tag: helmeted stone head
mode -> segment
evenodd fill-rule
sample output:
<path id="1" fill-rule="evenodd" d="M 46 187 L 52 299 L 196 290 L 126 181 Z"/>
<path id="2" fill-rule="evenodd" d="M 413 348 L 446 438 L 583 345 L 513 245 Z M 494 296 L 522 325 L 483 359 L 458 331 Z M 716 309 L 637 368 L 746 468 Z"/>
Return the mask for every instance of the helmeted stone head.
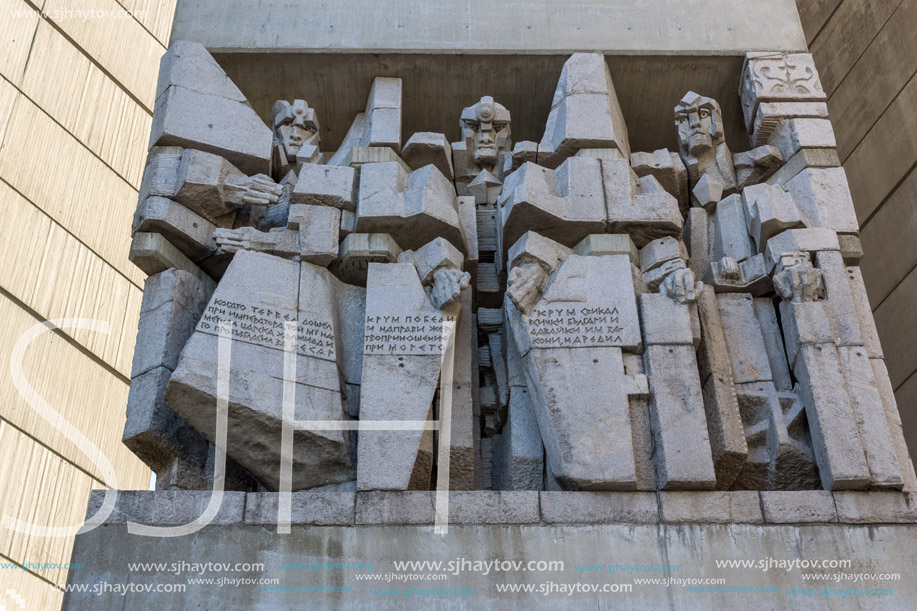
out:
<path id="1" fill-rule="evenodd" d="M 319 125 L 315 110 L 309 107 L 307 102 L 297 98 L 291 103 L 285 100 L 278 100 L 274 105 L 271 111 L 271 123 L 274 136 L 275 155 L 279 158 L 275 161 L 279 167 L 284 167 L 295 163 L 297 155 L 304 146 L 311 146 L 317 151 L 320 140 Z"/>
<path id="2" fill-rule="evenodd" d="M 679 142 L 682 154 L 696 157 L 722 144 L 725 140 L 721 109 L 717 101 L 711 98 L 701 96 L 693 92 L 688 92 L 675 108 L 675 123 L 678 130 Z"/>
<path id="3" fill-rule="evenodd" d="M 502 105 L 495 102 L 491 96 L 483 96 L 477 104 L 463 109 L 460 120 L 460 125 L 465 142 L 469 151 L 473 151 L 473 161 L 479 165 L 493 165 L 497 160 L 499 153 L 508 152 L 510 145 L 510 112 Z"/>

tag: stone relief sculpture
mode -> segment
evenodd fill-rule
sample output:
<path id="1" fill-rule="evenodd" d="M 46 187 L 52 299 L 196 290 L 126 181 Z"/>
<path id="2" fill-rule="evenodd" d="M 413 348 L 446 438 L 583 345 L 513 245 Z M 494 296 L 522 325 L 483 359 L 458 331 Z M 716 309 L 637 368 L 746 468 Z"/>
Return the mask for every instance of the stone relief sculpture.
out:
<path id="1" fill-rule="evenodd" d="M 541 141 L 511 142 L 511 111 L 487 95 L 460 112 L 461 141 L 433 132 L 415 132 L 402 146 L 402 82 L 390 77 L 375 78 L 365 105 L 334 154 L 321 152 L 319 112 L 302 99 L 275 102 L 267 126 L 201 46 L 179 40 L 164 58 L 150 151 L 135 219 L 132 258 L 147 274 L 124 441 L 159 474 L 161 488 L 208 488 L 213 471 L 219 326 L 232 326 L 227 487 L 237 489 L 279 489 L 286 325 L 295 325 L 295 421 L 345 423 L 331 429 L 302 427 L 293 436 L 293 490 L 429 490 L 449 451 L 449 488 L 521 490 L 782 490 L 915 489 L 915 480 L 859 269 L 858 230 L 844 171 L 829 153 L 835 145 L 818 79 L 807 54 L 749 53 L 738 88 L 752 151 L 732 154 L 719 102 L 690 91 L 674 107 L 676 151 L 633 152 L 609 68 L 600 54 L 573 54 L 563 66 Z M 447 446 L 433 443 L 446 418 L 452 435 Z M 203 125 L 202 106 L 219 115 Z M 430 426 L 385 427 L 386 421 Z"/>

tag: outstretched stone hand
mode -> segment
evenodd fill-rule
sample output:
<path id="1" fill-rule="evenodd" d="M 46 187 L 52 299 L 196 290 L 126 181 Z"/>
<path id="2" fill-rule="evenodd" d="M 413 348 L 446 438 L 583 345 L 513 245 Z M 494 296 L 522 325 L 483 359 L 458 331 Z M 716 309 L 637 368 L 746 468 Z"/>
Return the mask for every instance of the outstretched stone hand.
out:
<path id="1" fill-rule="evenodd" d="M 540 264 L 534 261 L 529 261 L 513 267 L 510 272 L 507 285 L 507 294 L 512 302 L 521 313 L 527 314 L 535 304 L 546 279 L 546 273 Z"/>
<path id="2" fill-rule="evenodd" d="M 680 304 L 690 304 L 695 302 L 697 298 L 696 283 L 694 272 L 690 269 L 678 269 L 667 276 L 660 286 L 659 292 Z"/>
<path id="3" fill-rule="evenodd" d="M 255 233 L 261 233 L 252 227 L 241 227 L 236 229 L 218 228 L 214 231 L 214 238 L 219 248 L 224 251 L 230 253 L 234 253 L 240 250 L 252 250 L 252 241 L 256 239 Z"/>
<path id="4" fill-rule="evenodd" d="M 470 285 L 470 274 L 459 269 L 451 267 L 442 267 L 435 270 L 433 274 L 433 285 L 430 297 L 433 304 L 437 309 L 444 309 L 453 303 L 459 298 L 461 291 Z"/>
<path id="5" fill-rule="evenodd" d="M 242 195 L 242 201 L 243 205 L 254 205 L 265 206 L 277 203 L 283 191 L 282 185 L 277 184 L 269 177 L 263 174 L 258 174 L 251 177 L 249 185 Z"/>

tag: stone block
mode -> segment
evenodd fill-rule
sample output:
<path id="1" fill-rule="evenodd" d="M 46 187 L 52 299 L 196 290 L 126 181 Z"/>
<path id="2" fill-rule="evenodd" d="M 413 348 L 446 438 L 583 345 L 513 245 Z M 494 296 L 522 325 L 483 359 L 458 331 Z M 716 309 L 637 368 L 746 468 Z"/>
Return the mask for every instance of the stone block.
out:
<path id="1" fill-rule="evenodd" d="M 644 343 L 648 345 L 694 345 L 689 306 L 678 303 L 664 294 L 658 293 L 647 293 L 639 296 L 641 327 Z"/>
<path id="2" fill-rule="evenodd" d="M 339 247 L 337 260 L 329 268 L 338 277 L 347 283 L 361 286 L 365 286 L 369 264 L 373 262 L 386 263 L 395 263 L 402 251 L 389 234 L 383 234 L 351 233 L 344 238 Z"/>
<path id="3" fill-rule="evenodd" d="M 139 203 L 134 217 L 132 231 L 135 234 L 139 232 L 161 234 L 183 254 L 195 263 L 199 263 L 214 254 L 217 249 L 213 236 L 215 225 L 189 209 L 170 199 L 152 196 Z"/>
<path id="4" fill-rule="evenodd" d="M 640 259 L 639 260 L 640 269 L 644 273 L 656 268 L 668 261 L 674 259 L 683 259 L 687 260 L 688 256 L 684 245 L 677 239 L 673 237 L 664 237 L 652 241 L 645 245 L 639 252 Z"/>
<path id="5" fill-rule="evenodd" d="M 711 254 L 712 260 L 718 261 L 724 257 L 731 257 L 737 262 L 741 262 L 753 256 L 757 252 L 751 238 L 742 197 L 738 195 L 731 195 L 717 203 L 714 224 L 713 241 Z"/>
<path id="6" fill-rule="evenodd" d="M 690 195 L 688 189 L 688 176 L 687 171 L 678 153 L 671 152 L 667 149 L 659 149 L 650 153 L 642 152 L 632 153 L 630 157 L 630 163 L 638 177 L 652 175 L 667 192 L 678 200 L 680 209 L 683 215 L 686 215 L 690 207 Z"/>
<path id="7" fill-rule="evenodd" d="M 179 146 L 196 149 L 222 156 L 245 174 L 269 174 L 273 137 L 270 129 L 247 103 L 197 91 L 176 85 L 171 85 L 157 98 L 154 110 L 149 146 Z"/>
<path id="8" fill-rule="evenodd" d="M 149 467 L 158 472 L 163 470 L 177 457 L 182 457 L 187 462 L 201 466 L 206 462 L 208 442 L 202 437 L 167 405 L 163 399 L 172 371 L 164 367 L 157 367 L 132 378 L 127 404 L 125 428 L 122 437 L 123 443 Z"/>
<path id="9" fill-rule="evenodd" d="M 435 165 L 447 179 L 452 180 L 454 176 L 450 145 L 444 134 L 429 132 L 417 132 L 412 135 L 404 145 L 401 155 L 407 165 L 415 170 L 429 164 Z"/>
<path id="10" fill-rule="evenodd" d="M 542 521 L 551 524 L 591 524 L 614 523 L 651 524 L 660 521 L 656 494 L 652 492 L 584 492 L 544 491 L 540 493 Z"/>
<path id="11" fill-rule="evenodd" d="M 349 167 L 356 169 L 363 165 L 371 163 L 398 162 L 407 173 L 412 172 L 412 167 L 407 164 L 398 153 L 386 146 L 354 146 L 351 151 Z"/>
<path id="12" fill-rule="evenodd" d="M 904 436 L 903 429 L 894 393 L 884 361 L 880 358 L 869 359 L 874 370 L 874 376 L 882 401 L 888 425 L 904 484 L 903 490 L 907 492 L 917 491 L 917 478 Z"/>
<path id="13" fill-rule="evenodd" d="M 535 491 L 455 491 L 449 493 L 448 513 L 447 518 L 449 524 L 514 524 L 537 523 L 539 519 L 539 493 Z M 428 491 L 390 492 L 385 491 L 357 492 L 355 524 L 376 524 L 385 525 L 408 524 L 433 524 L 435 517 L 436 492 Z"/>
<path id="14" fill-rule="evenodd" d="M 635 265 L 639 263 L 638 250 L 628 234 L 593 234 L 586 237 L 574 247 L 574 253 L 581 256 L 627 255 L 631 261 Z"/>
<path id="15" fill-rule="evenodd" d="M 754 309 L 762 334 L 774 384 L 778 391 L 791 390 L 793 386 L 780 326 L 777 320 L 775 304 L 771 298 L 754 298 Z"/>
<path id="16" fill-rule="evenodd" d="M 750 133 L 760 104 L 778 102 L 821 102 L 825 102 L 827 97 L 822 87 L 812 55 L 804 53 L 762 52 L 748 52 L 745 58 L 739 88 L 739 93 L 744 114 L 746 127 Z"/>
<path id="17" fill-rule="evenodd" d="M 192 149 L 185 149 L 182 154 L 176 182 L 178 188 L 173 199 L 216 224 L 221 225 L 221 218 L 233 213 L 244 205 L 242 197 L 249 184 L 249 178 L 221 156 L 206 152 Z M 269 180 L 266 176 L 260 177 Z"/>
<path id="18" fill-rule="evenodd" d="M 365 112 L 365 124 L 359 146 L 370 147 L 389 147 L 399 154 L 401 150 L 401 138 L 402 82 L 401 78 L 383 77 L 375 77 L 367 101 Z"/>
<path id="19" fill-rule="evenodd" d="M 158 526 L 174 526 L 192 523 L 203 515 L 213 492 L 205 489 L 201 491 L 181 490 L 169 491 L 163 490 L 155 491 L 119 491 L 115 508 L 105 524 L 123 524 L 129 522 Z M 210 524 L 220 526 L 239 524 L 244 521 L 246 492 L 223 492 L 220 508 Z M 90 498 L 86 516 L 95 514 L 102 505 L 104 498 L 104 490 L 93 490 Z"/>
<path id="20" fill-rule="evenodd" d="M 716 492 L 660 492 L 660 504 L 662 521 L 668 523 L 708 523 L 731 524 L 737 523 L 762 524 L 764 520 L 759 497 L 757 491 L 735 491 L 731 492 L 720 491 Z"/>
<path id="21" fill-rule="evenodd" d="M 907 523 L 917 523 L 917 499 L 914 494 L 895 492 L 875 491 L 877 492 L 835 492 L 834 497 L 839 521 L 843 523 L 862 524 Z"/>
<path id="22" fill-rule="evenodd" d="M 182 348 L 191 336 L 214 289 L 214 282 L 208 278 L 208 283 L 201 282 L 197 277 L 183 270 L 170 269 L 150 277 L 145 282 L 131 373 L 132 379 L 157 367 L 164 367 L 171 371 L 176 368 Z"/>
<path id="23" fill-rule="evenodd" d="M 517 265 L 525 259 L 533 259 L 552 272 L 557 269 L 560 265 L 572 253 L 571 249 L 560 244 L 533 231 L 526 233 L 510 247 L 507 260 L 510 267 Z"/>
<path id="24" fill-rule="evenodd" d="M 314 164 L 304 164 L 299 173 L 297 181 L 292 193 L 291 202 L 295 204 L 306 204 L 330 206 L 350 211 L 354 211 L 354 191 L 356 176 L 355 168 Z"/>
<path id="25" fill-rule="evenodd" d="M 826 118 L 791 118 L 780 121 L 768 140 L 768 144 L 777 148 L 785 160 L 789 160 L 797 153 L 804 148 L 815 149 L 831 149 L 837 146 L 833 129 L 830 121 Z"/>
<path id="26" fill-rule="evenodd" d="M 637 178 L 626 159 L 602 159 L 602 177 L 607 209 L 607 231 L 614 233 L 625 233 L 630 234 L 637 247 L 641 248 L 654 239 L 667 236 L 682 237 L 684 221 L 677 200 L 665 191 L 656 179 L 651 175 Z"/>
<path id="27" fill-rule="evenodd" d="M 626 159 L 631 155 L 624 117 L 619 105 L 611 76 L 603 55 L 592 53 L 574 53 L 565 63 L 555 92 L 544 135 L 538 146 L 538 164 L 554 168 L 581 149 L 588 148 L 598 149 L 607 148 L 618 149 Z"/>
<path id="28" fill-rule="evenodd" d="M 710 263 L 709 259 L 710 221 L 708 213 L 704 208 L 692 207 L 688 212 L 684 230 L 684 240 L 689 252 L 689 267 L 694 273 L 697 278 L 704 278 Z"/>
<path id="29" fill-rule="evenodd" d="M 763 334 L 755 313 L 753 297 L 747 293 L 717 294 L 717 302 L 726 339 L 729 345 L 729 355 L 732 365 L 733 378 L 736 384 L 773 380 Z"/>
<path id="30" fill-rule="evenodd" d="M 857 235 L 847 234 L 839 234 L 838 237 L 841 253 L 845 264 L 849 266 L 857 266 L 864 254 L 862 244 L 860 239 Z"/>
<path id="31" fill-rule="evenodd" d="M 789 229 L 769 239 L 765 250 L 768 273 L 772 273 L 776 265 L 780 260 L 782 254 L 794 252 L 805 252 L 812 253 L 824 250 L 840 250 L 836 232 L 823 228 Z"/>
<path id="32" fill-rule="evenodd" d="M 757 252 L 764 252 L 767 241 L 784 230 L 805 227 L 795 202 L 790 194 L 781 185 L 758 184 L 744 188 L 742 195 L 748 226 L 748 233 L 754 241 Z"/>
<path id="33" fill-rule="evenodd" d="M 324 267 L 328 265 L 337 258 L 339 251 L 339 242 L 341 218 L 341 210 L 330 206 L 298 204 L 292 204 L 290 208 L 290 218 L 299 224 L 299 251 L 300 259 Z"/>
<path id="34" fill-rule="evenodd" d="M 865 454 L 871 476 L 871 488 L 901 489 L 903 481 L 883 402 L 876 383 L 874 371 L 864 346 L 840 346 L 838 351 L 841 373 L 846 386 L 863 450 Z"/>
<path id="35" fill-rule="evenodd" d="M 827 306 L 824 301 L 818 301 L 794 303 L 781 300 L 779 307 L 786 351 L 789 365 L 792 369 L 796 362 L 800 347 L 806 344 L 834 344 L 834 335 L 830 323 L 830 318 Z"/>
<path id="36" fill-rule="evenodd" d="M 194 276 L 211 291 L 215 288 L 215 282 L 161 234 L 154 233 L 136 232 L 132 238 L 129 259 L 149 276 L 152 276 L 173 268 L 187 272 Z"/>
<path id="37" fill-rule="evenodd" d="M 170 46 L 160 61 L 156 98 L 160 97 L 169 86 L 178 86 L 197 92 L 234 100 L 243 103 L 247 103 L 246 98 L 205 48 L 200 43 L 183 40 L 176 40 Z"/>
<path id="38" fill-rule="evenodd" d="M 813 228 L 823 227 L 839 233 L 855 233 L 859 231 L 859 227 L 844 169 L 840 168 L 807 168 L 786 183 L 787 190 L 793 197 L 808 227 Z"/>
<path id="39" fill-rule="evenodd" d="M 432 419 L 432 404 L 440 376 L 445 316 L 433 307 L 423 288 L 414 265 L 406 263 L 385 264 L 371 263 L 368 270 L 366 308 L 366 324 L 362 374 L 360 419 L 375 421 L 423 421 Z M 404 490 L 428 487 L 432 465 L 432 431 L 419 430 L 364 430 L 360 432 L 358 447 L 357 490 Z M 385 340 L 392 332 L 385 330 L 385 322 L 393 317 L 403 318 L 408 316 L 419 316 L 428 321 L 418 336 L 425 341 L 409 342 Z"/>
<path id="40" fill-rule="evenodd" d="M 784 159 L 779 149 L 770 145 L 763 145 L 746 152 L 740 153 L 733 156 L 733 161 L 736 174 L 737 189 L 740 191 L 749 186 L 764 182 L 778 170 Z"/>
<path id="41" fill-rule="evenodd" d="M 215 440 L 218 326 L 224 321 L 233 325 L 232 374 L 229 378 L 229 409 L 227 453 L 271 490 L 278 489 L 284 395 L 284 356 L 282 335 L 275 321 L 293 318 L 301 322 L 295 361 L 296 367 L 294 411 L 296 421 L 323 420 L 343 420 L 342 383 L 338 354 L 347 336 L 348 325 L 338 323 L 345 313 L 354 318 L 344 305 L 354 301 L 345 287 L 325 269 L 308 263 L 299 263 L 256 252 L 242 250 L 236 253 L 184 350 L 166 392 L 166 403 L 211 442 Z M 354 480 L 354 469 L 350 436 L 346 431 L 298 429 L 293 440 L 293 491 Z M 299 286 L 309 286 L 309 291 L 300 291 Z"/>
<path id="42" fill-rule="evenodd" d="M 395 162 L 361 165 L 356 213 L 356 231 L 362 233 L 389 233 L 403 250 L 418 249 L 436 237 L 443 237 L 464 253 L 466 247 L 454 187 L 435 166 L 429 165 L 408 174 Z"/>
<path id="43" fill-rule="evenodd" d="M 433 275 L 436 270 L 442 267 L 446 267 L 461 270 L 463 261 L 462 253 L 447 241 L 441 238 L 435 238 L 414 252 L 414 261 L 417 272 L 423 284 L 427 284 L 433 281 Z"/>
<path id="44" fill-rule="evenodd" d="M 854 307 L 859 324 L 860 335 L 864 346 L 870 358 L 883 358 L 883 351 L 869 299 L 860 266 L 851 266 L 846 268 L 846 274 L 849 284 Z"/>
<path id="45" fill-rule="evenodd" d="M 830 491 L 760 491 L 761 505 L 765 522 L 769 524 L 792 524 L 837 522 L 838 517 L 833 496 Z"/>
<path id="46" fill-rule="evenodd" d="M 655 491 L 657 487 L 654 454 L 652 422 L 649 404 L 649 396 L 628 395 L 629 402 L 635 465 L 636 489 L 643 491 Z M 627 361 L 638 363 L 642 373 L 642 358 L 638 355 L 625 355 L 625 370 L 630 376 L 636 368 L 628 366 Z M 645 375 L 640 373 L 635 375 L 646 381 L 648 391 L 648 381 Z"/>
<path id="47" fill-rule="evenodd" d="M 765 181 L 769 184 L 778 185 L 784 185 L 801 172 L 808 168 L 834 168 L 842 166 L 836 149 L 802 149 L 790 159 L 784 162 L 782 166 Z"/>
<path id="48" fill-rule="evenodd" d="M 766 143 L 782 120 L 795 117 L 828 119 L 828 113 L 827 103 L 822 102 L 764 102 L 759 104 L 750 131 L 752 146 L 760 146 Z"/>
<path id="49" fill-rule="evenodd" d="M 294 525 L 314 525 L 318 526 L 337 525 L 353 525 L 355 517 L 355 492 L 325 492 L 303 491 L 291 493 L 291 506 L 290 523 Z M 279 493 L 265 492 L 247 493 L 244 520 L 246 524 L 265 525 L 277 525 L 278 519 Z"/>
<path id="50" fill-rule="evenodd" d="M 823 251 L 815 253 L 815 262 L 823 277 L 825 286 L 826 302 L 830 311 L 830 321 L 837 346 L 862 346 L 864 342 L 860 329 L 860 322 L 854 301 L 846 267 L 840 251 Z"/>
<path id="51" fill-rule="evenodd" d="M 592 158 L 574 157 L 566 160 L 555 171 L 529 162 L 525 164 L 506 179 L 499 200 L 501 215 L 503 249 L 507 248 L 528 231 L 534 231 L 571 248 L 588 235 L 605 233 L 606 211 L 603 193 L 600 161 Z"/>
<path id="52" fill-rule="evenodd" d="M 871 482 L 871 476 L 856 422 L 856 418 L 841 371 L 837 351 L 833 344 L 807 344 L 801 346 L 793 370 L 800 387 L 800 396 L 806 408 L 806 413 L 823 490 L 855 490 L 867 488 Z"/>
<path id="53" fill-rule="evenodd" d="M 544 467 L 544 449 L 527 387 L 511 386 L 508 409 L 508 419 L 494 448 L 493 487 L 499 490 L 541 490 Z M 513 345 L 514 341 L 507 344 Z"/>
<path id="54" fill-rule="evenodd" d="M 701 386 L 699 381 L 693 345 L 648 345 L 645 350 L 644 361 L 652 392 L 651 409 L 655 439 L 657 478 L 659 488 L 668 490 L 683 489 L 714 489 L 716 478 L 707 427 Z"/>

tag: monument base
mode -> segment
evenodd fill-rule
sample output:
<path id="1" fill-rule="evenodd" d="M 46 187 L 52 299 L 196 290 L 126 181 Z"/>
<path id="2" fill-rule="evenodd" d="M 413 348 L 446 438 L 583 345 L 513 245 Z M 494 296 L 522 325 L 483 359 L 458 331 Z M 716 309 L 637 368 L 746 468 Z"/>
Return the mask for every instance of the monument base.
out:
<path id="1" fill-rule="evenodd" d="M 755 492 L 609 493 L 569 492 L 452 492 L 449 497 L 449 522 L 434 526 L 435 492 L 294 493 L 289 534 L 277 533 L 277 493 L 225 493 L 221 509 L 211 524 L 183 537 L 153 537 L 130 534 L 128 521 L 164 527 L 191 523 L 205 511 L 210 492 L 120 492 L 116 509 L 103 525 L 77 537 L 72 560 L 84 568 L 71 570 L 64 609 L 265 609 L 293 608 L 404 609 L 432 605 L 439 609 L 607 609 L 685 609 L 718 607 L 732 609 L 906 609 L 917 599 L 917 582 L 909 578 L 917 552 L 917 514 L 912 493 Z M 101 506 L 102 492 L 94 492 L 89 514 Z"/>

